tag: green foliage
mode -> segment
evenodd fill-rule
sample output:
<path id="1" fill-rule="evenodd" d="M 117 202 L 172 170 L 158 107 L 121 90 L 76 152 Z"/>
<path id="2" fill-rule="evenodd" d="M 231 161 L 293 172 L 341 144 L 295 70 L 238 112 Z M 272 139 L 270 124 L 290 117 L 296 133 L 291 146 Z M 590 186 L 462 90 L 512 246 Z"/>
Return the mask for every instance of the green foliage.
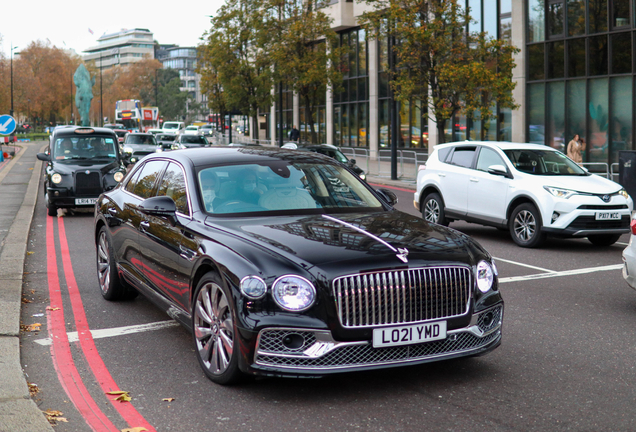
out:
<path id="1" fill-rule="evenodd" d="M 430 116 L 437 121 L 439 142 L 443 142 L 445 123 L 455 114 L 464 113 L 471 119 L 478 113 L 484 125 L 493 115 L 489 108 L 496 102 L 500 107 L 517 108 L 511 95 L 515 85 L 512 81 L 512 71 L 515 65 L 512 55 L 520 50 L 502 41 L 497 40 L 484 33 L 469 33 L 465 31 L 471 19 L 468 11 L 464 11 L 457 0 L 395 0 L 388 3 L 383 0 L 365 0 L 374 9 L 364 14 L 361 21 L 370 35 L 377 37 L 388 37 L 394 41 L 392 53 L 395 59 L 391 82 L 394 97 L 399 101 L 422 101 Z"/>
<path id="2" fill-rule="evenodd" d="M 181 82 L 177 72 L 177 77 L 174 77 L 164 85 L 159 87 L 158 91 L 159 111 L 165 120 L 181 120 L 186 114 L 186 103 L 189 93 L 180 91 L 180 86 Z"/>

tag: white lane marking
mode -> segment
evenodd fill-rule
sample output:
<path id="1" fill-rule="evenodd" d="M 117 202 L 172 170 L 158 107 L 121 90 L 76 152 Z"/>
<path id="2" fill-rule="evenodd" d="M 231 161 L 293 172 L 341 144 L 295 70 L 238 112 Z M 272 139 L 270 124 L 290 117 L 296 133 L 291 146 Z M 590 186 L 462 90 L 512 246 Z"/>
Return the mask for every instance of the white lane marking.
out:
<path id="1" fill-rule="evenodd" d="M 499 283 L 519 282 L 524 281 L 557 277 L 577 275 L 598 272 L 620 270 L 623 268 L 623 264 L 615 264 L 617 265 L 612 265 L 579 269 L 557 272 L 548 273 L 504 278 L 499 279 Z"/>
<path id="2" fill-rule="evenodd" d="M 500 261 L 520 266 L 550 273 L 557 273 L 556 271 L 530 265 L 518 262 L 508 260 L 496 257 L 492 257 L 497 261 Z"/>
<path id="3" fill-rule="evenodd" d="M 128 326 L 106 329 L 91 330 L 92 339 L 96 339 L 119 336 L 143 332 L 158 330 L 171 327 L 179 326 L 179 324 L 171 319 L 167 321 L 164 321 L 139 325 Z M 79 339 L 78 332 L 67 332 L 69 342 L 77 342 Z M 34 340 L 34 342 L 44 346 L 49 346 L 52 342 L 51 338 Z"/>

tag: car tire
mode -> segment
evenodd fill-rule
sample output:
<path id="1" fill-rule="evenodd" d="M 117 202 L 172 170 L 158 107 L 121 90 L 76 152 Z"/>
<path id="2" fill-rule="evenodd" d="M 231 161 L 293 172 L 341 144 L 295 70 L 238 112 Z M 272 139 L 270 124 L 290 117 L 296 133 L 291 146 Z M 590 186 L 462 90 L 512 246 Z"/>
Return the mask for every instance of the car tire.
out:
<path id="1" fill-rule="evenodd" d="M 516 207 L 512 213 L 509 223 L 509 232 L 514 242 L 519 246 L 529 248 L 539 247 L 546 240 L 546 234 L 542 232 L 542 222 L 540 214 L 535 206 L 529 203 L 524 203 Z"/>
<path id="2" fill-rule="evenodd" d="M 241 380 L 243 376 L 238 367 L 238 345 L 237 340 L 238 334 L 235 322 L 235 316 L 229 294 L 217 272 L 208 272 L 200 281 L 195 292 L 191 316 L 192 316 L 193 339 L 197 358 L 201 367 L 208 378 L 215 383 L 223 385 L 233 384 Z"/>
<path id="3" fill-rule="evenodd" d="M 604 235 L 591 235 L 587 237 L 588 239 L 593 245 L 601 247 L 607 247 L 612 245 L 618 241 L 621 235 L 619 234 L 606 234 Z"/>
<path id="4" fill-rule="evenodd" d="M 444 226 L 448 226 L 449 220 L 445 217 L 444 204 L 442 199 L 438 193 L 432 193 L 427 195 L 423 202 L 421 210 L 422 210 L 422 216 L 426 221 Z"/>
<path id="5" fill-rule="evenodd" d="M 121 281 L 117 271 L 112 247 L 109 235 L 105 226 L 100 229 L 98 236 L 96 257 L 98 282 L 104 299 L 112 301 L 121 300 L 129 300 L 134 298 L 139 294 L 134 288 Z"/>
<path id="6" fill-rule="evenodd" d="M 45 198 L 48 216 L 56 217 L 57 215 L 57 208 L 49 199 L 48 193 L 45 193 Z"/>

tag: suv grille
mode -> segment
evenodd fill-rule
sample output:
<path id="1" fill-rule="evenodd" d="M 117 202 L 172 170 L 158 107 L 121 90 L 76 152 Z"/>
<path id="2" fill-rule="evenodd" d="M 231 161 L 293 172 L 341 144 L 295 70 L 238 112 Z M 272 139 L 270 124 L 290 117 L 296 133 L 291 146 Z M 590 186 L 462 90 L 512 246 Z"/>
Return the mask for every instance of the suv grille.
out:
<path id="1" fill-rule="evenodd" d="M 595 216 L 579 216 L 567 227 L 570 229 L 587 230 L 600 229 L 618 229 L 620 228 L 629 229 L 630 223 L 630 219 L 629 215 L 623 215 L 621 220 L 595 220 Z"/>
<path id="2" fill-rule="evenodd" d="M 458 316 L 467 313 L 473 285 L 472 273 L 470 269 L 465 267 L 451 266 L 445 267 L 424 268 L 346 276 L 335 279 L 333 283 L 333 291 L 340 322 L 345 327 L 364 327 L 414 322 Z"/>
<path id="3" fill-rule="evenodd" d="M 96 172 L 91 172 L 87 174 L 83 172 L 76 172 L 76 196 L 97 197 L 102 193 L 102 189 L 100 173 Z"/>

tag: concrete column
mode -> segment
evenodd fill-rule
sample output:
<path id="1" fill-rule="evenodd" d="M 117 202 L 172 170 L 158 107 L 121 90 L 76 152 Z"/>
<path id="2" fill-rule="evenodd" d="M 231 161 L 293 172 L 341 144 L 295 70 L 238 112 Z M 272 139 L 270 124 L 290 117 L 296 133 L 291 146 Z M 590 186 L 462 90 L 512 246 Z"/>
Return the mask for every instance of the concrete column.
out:
<path id="1" fill-rule="evenodd" d="M 521 50 L 514 57 L 516 66 L 513 72 L 513 80 L 516 84 L 513 94 L 514 101 L 521 107 L 512 111 L 511 122 L 512 142 L 527 142 L 526 133 L 526 111 L 527 107 L 526 94 L 526 30 L 525 26 L 526 20 L 526 9 L 524 0 L 512 0 L 512 44 Z"/>
<path id="2" fill-rule="evenodd" d="M 270 109 L 270 140 L 272 145 L 277 145 L 276 119 L 277 105 L 277 100 L 274 100 Z M 271 93 L 274 99 L 276 99 L 275 96 L 276 92 L 275 91 L 275 87 L 272 87 Z"/>
<path id="3" fill-rule="evenodd" d="M 377 159 L 379 144 L 379 90 L 378 83 L 379 79 L 378 74 L 378 45 L 376 39 L 369 38 L 368 42 L 369 88 L 369 125 L 367 133 L 369 134 L 369 142 L 370 158 L 373 160 Z"/>
<path id="4" fill-rule="evenodd" d="M 293 97 L 293 125 L 300 130 L 300 99 L 298 94 L 294 92 Z"/>
<path id="5" fill-rule="evenodd" d="M 333 145 L 334 143 L 333 137 L 334 129 L 333 125 L 334 121 L 333 93 L 332 87 L 329 85 L 327 86 L 326 99 L 326 143 Z"/>

